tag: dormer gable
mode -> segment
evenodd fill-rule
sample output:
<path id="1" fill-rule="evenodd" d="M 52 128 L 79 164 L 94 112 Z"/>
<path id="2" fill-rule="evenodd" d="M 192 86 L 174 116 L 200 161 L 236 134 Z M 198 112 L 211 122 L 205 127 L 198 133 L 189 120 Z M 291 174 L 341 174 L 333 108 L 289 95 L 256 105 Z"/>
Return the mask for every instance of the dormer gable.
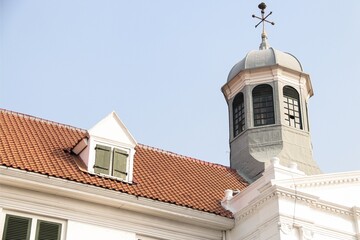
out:
<path id="1" fill-rule="evenodd" d="M 123 123 L 114 111 L 94 125 L 89 131 L 88 129 L 88 137 L 81 140 L 72 150 L 72 152 L 79 156 L 86 165 L 86 169 L 89 173 L 101 175 L 105 177 L 114 178 L 131 183 L 133 178 L 133 164 L 135 151 L 136 141 Z"/>

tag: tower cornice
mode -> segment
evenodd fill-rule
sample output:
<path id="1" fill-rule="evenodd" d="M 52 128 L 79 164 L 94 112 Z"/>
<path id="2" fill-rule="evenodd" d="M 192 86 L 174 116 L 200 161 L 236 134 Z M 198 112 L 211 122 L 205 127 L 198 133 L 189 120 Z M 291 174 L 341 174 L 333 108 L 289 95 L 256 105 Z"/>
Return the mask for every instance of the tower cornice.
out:
<path id="1" fill-rule="evenodd" d="M 274 81 L 278 80 L 280 76 L 281 77 L 287 77 L 285 78 L 280 78 L 285 82 L 291 83 L 298 82 L 303 80 L 307 89 L 308 97 L 313 96 L 313 90 L 310 75 L 304 72 L 297 71 L 287 67 L 277 64 L 276 65 L 247 69 L 243 70 L 230 80 L 222 86 L 221 90 L 228 101 L 236 95 L 240 89 L 247 85 L 259 84 L 268 82 L 270 77 Z"/>

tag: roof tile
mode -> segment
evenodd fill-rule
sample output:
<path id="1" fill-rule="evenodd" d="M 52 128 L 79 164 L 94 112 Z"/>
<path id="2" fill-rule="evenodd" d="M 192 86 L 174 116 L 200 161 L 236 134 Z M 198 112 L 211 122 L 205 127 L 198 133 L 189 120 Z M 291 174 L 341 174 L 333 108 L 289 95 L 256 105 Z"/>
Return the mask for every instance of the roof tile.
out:
<path id="1" fill-rule="evenodd" d="M 227 217 L 232 217 L 231 213 L 222 208 L 220 202 L 226 189 L 244 189 L 248 184 L 233 169 L 217 164 L 207 162 L 140 144 L 136 145 L 136 153 L 134 159 L 134 175 L 135 183 L 131 184 L 81 171 L 76 162 L 80 159 L 68 151 L 80 140 L 89 134 L 85 130 L 6 110 L 0 109 L 0 165 L 65 179 L 117 191 L 187 207 Z"/>

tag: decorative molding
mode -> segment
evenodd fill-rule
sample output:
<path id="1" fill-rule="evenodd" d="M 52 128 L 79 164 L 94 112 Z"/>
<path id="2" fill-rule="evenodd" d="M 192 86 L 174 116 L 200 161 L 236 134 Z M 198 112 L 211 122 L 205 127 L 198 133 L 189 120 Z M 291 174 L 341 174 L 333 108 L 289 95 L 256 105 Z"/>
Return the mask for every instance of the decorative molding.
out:
<path id="1" fill-rule="evenodd" d="M 298 228 L 299 233 L 300 237 L 300 240 L 312 240 L 314 235 L 314 232 L 311 230 L 302 226 L 291 224 L 290 223 L 278 222 L 278 225 L 279 229 L 283 234 L 287 235 L 291 234 L 294 229 L 294 228 Z"/>
<path id="2" fill-rule="evenodd" d="M 235 214 L 235 218 L 236 222 L 240 221 L 256 212 L 260 208 L 267 202 L 275 198 L 279 199 L 280 198 L 284 198 L 296 200 L 298 203 L 301 202 L 307 205 L 322 211 L 330 212 L 336 214 L 344 215 L 350 217 L 356 216 L 360 216 L 360 210 L 355 211 L 351 208 L 346 207 L 332 203 L 327 202 L 317 198 L 309 194 L 299 192 L 295 193 L 293 189 L 289 189 L 281 187 L 275 185 L 266 191 L 270 192 L 257 198 L 246 207 L 237 213 Z"/>
<path id="3" fill-rule="evenodd" d="M 333 185 L 348 184 L 360 184 L 360 171 L 353 171 L 349 172 L 345 172 L 325 174 L 314 175 L 301 177 L 294 179 L 285 179 L 277 182 L 277 184 L 286 185 L 291 188 L 295 188 L 297 189 L 304 188 L 317 187 L 321 187 Z"/>
<path id="4" fill-rule="evenodd" d="M 352 209 L 355 219 L 356 217 L 359 218 L 360 218 L 360 207 L 354 206 Z M 359 234 L 360 232 L 360 224 L 359 226 Z M 360 219 L 359 220 L 360 222 Z"/>
<path id="5" fill-rule="evenodd" d="M 352 212 L 351 208 L 346 207 L 336 204 L 324 201 L 320 199 L 310 198 L 311 195 L 297 192 L 298 193 L 288 191 L 278 190 L 277 189 L 276 194 L 279 198 L 286 198 L 295 200 L 298 202 L 302 202 L 312 207 L 322 211 L 332 212 L 333 213 L 349 216 L 353 216 L 353 212 Z"/>
<path id="6" fill-rule="evenodd" d="M 251 204 L 245 208 L 241 211 L 236 214 L 235 213 L 235 218 L 236 222 L 241 220 L 251 215 L 257 211 L 260 207 L 270 200 L 277 196 L 276 193 L 277 192 L 272 192 L 271 194 L 267 195 L 253 204 Z"/>
<path id="7" fill-rule="evenodd" d="M 320 175 L 322 176 L 317 179 L 313 179 L 314 176 L 310 176 L 312 177 L 311 182 L 304 182 L 308 179 L 305 177 L 304 179 L 300 179 L 301 182 L 302 180 L 302 183 L 300 183 L 293 184 L 289 186 L 293 188 L 296 187 L 297 189 L 302 188 L 317 187 L 324 186 L 341 184 L 356 183 L 360 183 L 360 172 L 358 177 L 353 175 L 348 177 L 344 177 L 343 174 L 340 176 L 331 176 L 331 179 L 326 179 L 327 175 L 326 174 Z M 299 181 L 299 179 L 295 179 L 298 183 Z"/>
<path id="8" fill-rule="evenodd" d="M 314 235 L 314 232 L 306 228 L 302 227 L 300 227 L 299 230 L 300 236 L 300 240 L 312 240 Z"/>
<path id="9" fill-rule="evenodd" d="M 287 223 L 278 222 L 278 226 L 280 231 L 286 235 L 288 235 L 292 232 L 293 228 L 293 226 L 291 224 Z"/>

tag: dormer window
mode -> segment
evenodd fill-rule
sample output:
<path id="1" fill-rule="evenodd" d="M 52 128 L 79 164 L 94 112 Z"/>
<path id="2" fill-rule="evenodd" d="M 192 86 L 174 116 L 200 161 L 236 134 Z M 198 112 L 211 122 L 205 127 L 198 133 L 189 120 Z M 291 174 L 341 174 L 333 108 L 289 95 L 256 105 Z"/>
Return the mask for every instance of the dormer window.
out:
<path id="1" fill-rule="evenodd" d="M 127 174 L 128 158 L 129 154 L 128 151 L 113 147 L 106 146 L 97 144 L 95 148 L 95 159 L 94 172 L 100 174 L 104 174 L 123 179 L 126 179 Z"/>
<path id="2" fill-rule="evenodd" d="M 130 183 L 133 181 L 133 172 L 135 149 L 137 143 L 128 130 L 118 117 L 115 112 L 112 112 L 88 131 L 88 135 L 86 138 L 82 139 L 72 148 L 72 152 L 77 155 L 79 160 L 78 165 L 82 171 L 86 171 L 91 174 L 96 174 L 105 177 L 113 178 Z"/>

